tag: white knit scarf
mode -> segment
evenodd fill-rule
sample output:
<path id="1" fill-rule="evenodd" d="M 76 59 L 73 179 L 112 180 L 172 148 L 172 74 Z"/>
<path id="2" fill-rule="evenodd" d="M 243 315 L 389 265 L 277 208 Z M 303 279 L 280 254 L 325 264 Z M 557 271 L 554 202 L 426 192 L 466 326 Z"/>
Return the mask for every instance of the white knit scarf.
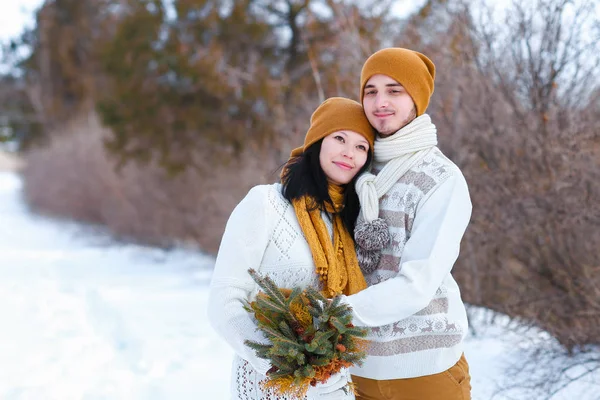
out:
<path id="1" fill-rule="evenodd" d="M 366 222 L 370 222 L 378 218 L 379 210 L 379 198 L 386 194 L 395 183 L 411 168 L 424 157 L 431 148 L 437 145 L 437 129 L 427 114 L 423 114 L 389 137 L 376 139 L 374 146 L 374 157 L 376 162 L 388 162 L 376 176 L 368 172 L 364 173 L 357 179 L 356 188 L 361 206 L 361 212 Z"/>

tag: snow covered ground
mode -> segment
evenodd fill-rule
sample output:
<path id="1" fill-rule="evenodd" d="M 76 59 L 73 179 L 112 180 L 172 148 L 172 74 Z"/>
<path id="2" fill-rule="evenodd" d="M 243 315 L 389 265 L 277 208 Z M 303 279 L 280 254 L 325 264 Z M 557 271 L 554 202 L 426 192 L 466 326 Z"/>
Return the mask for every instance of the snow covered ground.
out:
<path id="1" fill-rule="evenodd" d="M 20 191 L 22 183 L 14 173 L 0 171 L 0 399 L 39 400 L 101 399 L 148 400 L 228 399 L 229 371 L 232 352 L 211 330 L 205 314 L 207 295 L 213 259 L 202 254 L 181 250 L 171 251 L 120 243 L 86 225 L 56 221 L 30 213 L 22 201 Z M 521 360 L 525 350 L 545 336 L 537 332 L 531 337 L 506 329 L 506 319 L 500 315 L 498 324 L 490 326 L 485 322 L 491 314 L 484 309 L 473 309 L 473 323 L 478 334 L 468 337 L 466 354 L 471 366 L 474 400 L 532 399 L 524 390 L 497 393 L 497 385 L 507 382 L 507 367 Z M 583 383 L 570 386 L 553 399 L 600 400 L 600 387 Z M 598 374 L 587 377 L 592 381 L 600 381 Z"/>

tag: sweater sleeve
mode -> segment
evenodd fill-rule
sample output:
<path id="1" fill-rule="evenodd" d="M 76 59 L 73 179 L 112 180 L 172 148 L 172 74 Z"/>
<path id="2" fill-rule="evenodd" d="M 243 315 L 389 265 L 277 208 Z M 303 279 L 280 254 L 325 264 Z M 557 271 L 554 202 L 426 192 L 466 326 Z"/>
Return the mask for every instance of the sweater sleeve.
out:
<path id="1" fill-rule="evenodd" d="M 264 375 L 270 367 L 268 361 L 257 357 L 254 350 L 245 345 L 245 339 L 261 343 L 269 343 L 264 335 L 258 330 L 254 319 L 243 307 L 245 300 L 250 300 L 251 293 L 258 287 L 247 272 L 251 268 L 258 270 L 270 236 L 268 220 L 268 206 L 267 199 L 269 186 L 258 186 L 251 189 L 247 195 L 236 207 L 227 222 L 218 253 L 210 287 L 208 305 L 208 315 L 211 324 L 221 337 L 225 339 L 238 355 L 249 362 L 256 371 Z"/>
<path id="2" fill-rule="evenodd" d="M 386 325 L 413 315 L 428 305 L 445 278 L 450 272 L 459 254 L 460 243 L 470 219 L 472 207 L 467 185 L 463 175 L 459 172 L 446 180 L 433 190 L 428 197 L 424 199 L 417 210 L 411 234 L 404 247 L 403 254 L 394 254 L 400 258 L 400 271 L 397 276 L 350 296 L 345 296 L 343 300 L 352 307 L 355 325 L 372 327 Z"/>

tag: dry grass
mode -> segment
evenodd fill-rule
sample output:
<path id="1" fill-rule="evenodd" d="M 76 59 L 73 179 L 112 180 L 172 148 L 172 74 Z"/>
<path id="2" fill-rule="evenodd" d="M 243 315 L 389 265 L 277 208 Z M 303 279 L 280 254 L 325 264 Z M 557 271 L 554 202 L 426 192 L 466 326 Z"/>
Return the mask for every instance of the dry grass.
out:
<path id="1" fill-rule="evenodd" d="M 96 115 L 92 113 L 76 118 L 65 127 L 65 131 L 58 135 L 52 135 L 53 141 L 48 147 L 31 151 L 26 155 L 27 165 L 24 171 L 26 199 L 36 209 L 46 213 L 104 225 L 117 235 L 160 246 L 183 245 L 198 247 L 212 253 L 217 251 L 227 218 L 235 206 L 253 185 L 274 182 L 278 176 L 272 172 L 277 168 L 277 163 L 268 150 L 250 149 L 239 155 L 198 154 L 197 162 L 202 170 L 189 170 L 173 178 L 166 175 L 162 169 L 152 164 L 146 166 L 128 165 L 119 172 L 115 171 L 113 159 L 104 151 L 102 140 L 110 133 L 101 126 Z M 215 167 L 216 162 L 227 165 Z"/>

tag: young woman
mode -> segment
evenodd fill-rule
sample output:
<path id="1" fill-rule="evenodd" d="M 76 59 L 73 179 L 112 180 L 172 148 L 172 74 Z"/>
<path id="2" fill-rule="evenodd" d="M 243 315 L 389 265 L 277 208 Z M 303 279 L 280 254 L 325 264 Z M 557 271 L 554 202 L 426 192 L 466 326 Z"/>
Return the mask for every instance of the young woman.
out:
<path id="1" fill-rule="evenodd" d="M 217 258 L 210 290 L 208 315 L 214 328 L 235 350 L 232 380 L 232 399 L 276 399 L 272 394 L 262 392 L 259 384 L 271 366 L 266 360 L 258 358 L 252 350 L 243 343 L 248 340 L 267 344 L 265 337 L 258 331 L 251 315 L 243 309 L 243 301 L 255 299 L 258 287 L 247 272 L 250 267 L 271 277 L 279 287 L 286 288 L 314 286 L 330 297 L 339 294 L 353 294 L 367 287 L 357 261 L 352 234 L 359 209 L 359 202 L 354 187 L 355 178 L 369 166 L 373 152 L 374 132 L 359 103 L 345 98 L 334 97 L 323 102 L 314 112 L 303 146 L 293 150 L 282 172 L 281 183 L 254 187 L 233 211 L 226 226 Z M 331 377 L 327 382 L 310 388 L 306 399 L 354 399 L 353 395 L 345 393 L 342 388 L 348 381 L 349 375 L 346 371 Z"/>

